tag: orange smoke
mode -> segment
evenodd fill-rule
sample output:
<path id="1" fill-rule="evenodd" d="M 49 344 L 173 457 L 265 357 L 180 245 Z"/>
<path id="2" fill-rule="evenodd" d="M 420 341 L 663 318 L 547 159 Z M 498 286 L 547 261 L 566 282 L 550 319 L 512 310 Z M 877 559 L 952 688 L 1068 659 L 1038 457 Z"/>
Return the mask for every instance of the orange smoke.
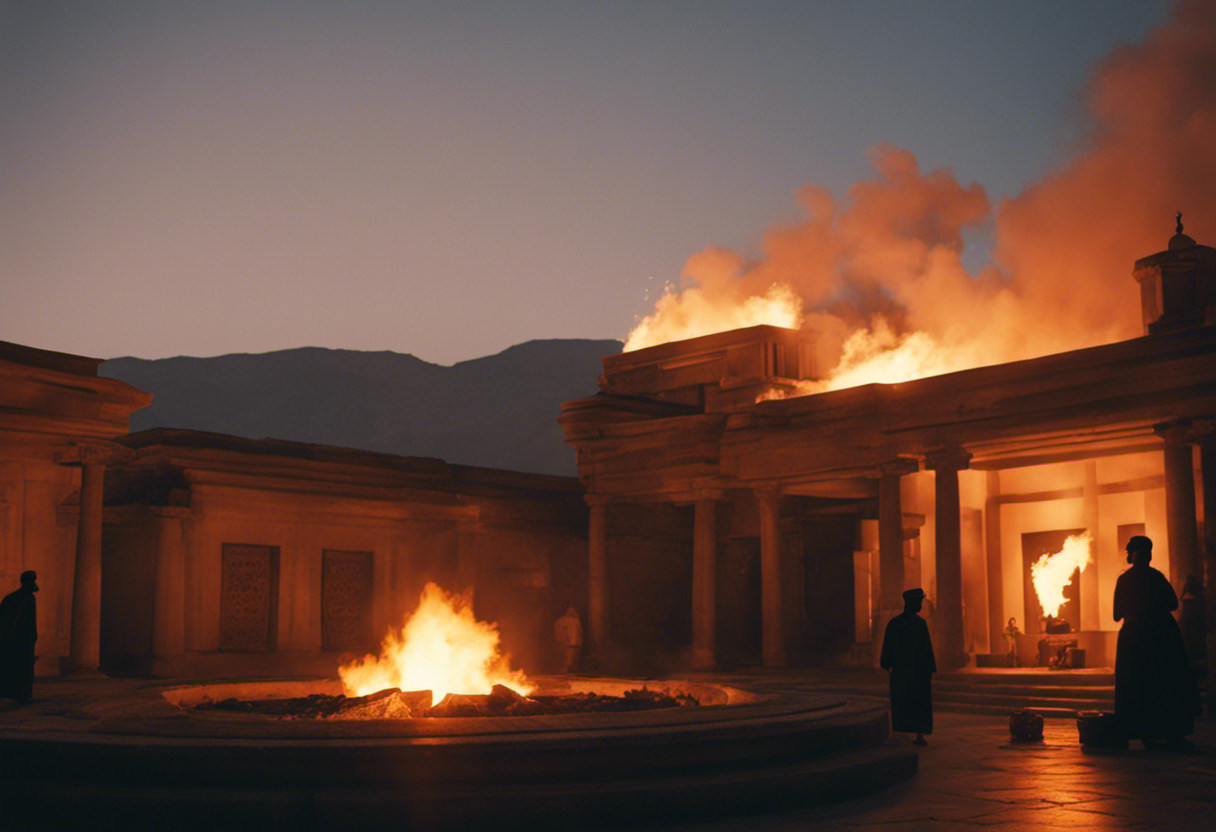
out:
<path id="1" fill-rule="evenodd" d="M 669 291 L 629 339 L 627 349 L 723 328 L 703 320 L 773 323 L 747 316 L 748 301 L 788 290 L 799 302 L 804 328 L 815 331 L 823 365 L 835 368 L 799 394 L 874 382 L 894 382 L 1126 339 L 1141 334 L 1138 289 L 1130 274 L 1135 259 L 1165 249 L 1176 209 L 1182 211 L 1188 232 L 1200 242 L 1216 242 L 1216 54 L 1216 0 L 1188 0 L 1175 7 L 1171 20 L 1139 45 L 1120 47 L 1099 67 L 1087 88 L 1088 134 L 1084 151 L 1055 173 L 993 209 L 982 186 L 960 184 L 949 169 L 922 172 L 911 152 L 883 144 L 870 151 L 876 178 L 854 185 L 840 204 L 823 188 L 804 188 L 799 196 L 806 216 L 801 222 L 771 230 L 763 241 L 761 257 L 753 262 L 717 248 L 692 256 L 683 271 L 684 288 Z M 995 236 L 993 262 L 972 274 L 961 263 L 964 232 L 992 225 Z"/>
<path id="2" fill-rule="evenodd" d="M 427 583 L 418 607 L 399 632 L 391 631 L 386 635 L 380 656 L 368 655 L 338 669 L 347 696 L 360 696 L 395 687 L 405 691 L 431 690 L 433 702 L 440 702 L 447 693 L 489 694 L 494 684 L 502 684 L 525 696 L 535 689 L 521 671 L 510 671 L 507 657 L 499 654 L 499 637 L 494 625 L 475 620 L 468 597 L 447 595 L 438 585 Z"/>

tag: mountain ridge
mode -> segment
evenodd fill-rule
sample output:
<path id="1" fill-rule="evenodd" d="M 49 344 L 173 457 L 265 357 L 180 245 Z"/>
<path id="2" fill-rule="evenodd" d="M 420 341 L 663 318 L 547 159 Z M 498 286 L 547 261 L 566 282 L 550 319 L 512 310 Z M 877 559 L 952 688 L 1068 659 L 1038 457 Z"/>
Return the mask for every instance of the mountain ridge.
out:
<path id="1" fill-rule="evenodd" d="M 98 372 L 154 394 L 153 404 L 131 416 L 131 431 L 163 427 L 210 431 L 255 439 L 270 438 L 355 448 L 407 456 L 437 457 L 453 463 L 564 475 L 576 474 L 574 451 L 564 444 L 556 418 L 562 401 L 595 394 L 603 356 L 621 351 L 620 341 L 584 339 L 533 339 L 492 354 L 447 365 L 433 364 L 406 352 L 353 350 L 306 346 L 261 353 L 233 353 L 205 358 L 185 356 L 157 359 L 122 357 L 103 361 Z"/>

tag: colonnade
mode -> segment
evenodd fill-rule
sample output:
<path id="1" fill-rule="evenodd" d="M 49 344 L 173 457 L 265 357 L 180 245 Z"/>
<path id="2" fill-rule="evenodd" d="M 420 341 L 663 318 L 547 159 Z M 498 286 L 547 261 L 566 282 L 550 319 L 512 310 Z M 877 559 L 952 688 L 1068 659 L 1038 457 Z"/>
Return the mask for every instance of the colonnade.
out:
<path id="1" fill-rule="evenodd" d="M 716 667 L 717 522 L 717 506 L 726 498 L 723 492 L 705 491 L 696 495 L 692 502 L 694 509 L 692 585 L 692 665 L 694 669 L 708 670 Z M 760 519 L 761 570 L 762 660 L 765 667 L 780 667 L 786 664 L 781 574 L 781 545 L 779 521 L 780 488 L 767 484 L 754 490 Z M 587 500 L 590 510 L 589 533 L 589 560 L 588 645 L 591 651 L 603 654 L 609 650 L 608 512 L 612 499 L 599 495 L 588 495 Z"/>
<path id="2" fill-rule="evenodd" d="M 1171 581 L 1179 591 L 1188 574 L 1207 579 L 1207 643 L 1209 666 L 1216 667 L 1216 593 L 1210 590 L 1216 574 L 1216 420 L 1165 423 L 1156 427 L 1164 443 L 1163 456 Z M 924 468 L 934 471 L 936 588 L 934 600 L 939 625 L 936 649 L 939 667 L 958 667 L 966 663 L 963 621 L 959 472 L 969 467 L 971 454 L 961 447 L 946 447 L 924 455 Z M 692 604 L 692 661 L 695 669 L 710 669 L 716 665 L 715 647 L 717 531 L 717 507 L 725 494 L 706 491 L 694 497 Z M 762 660 L 765 667 L 779 667 L 787 664 L 781 572 L 780 484 L 767 483 L 754 487 L 760 526 Z M 879 546 L 879 608 L 889 615 L 901 610 L 904 586 L 904 521 L 900 490 L 901 478 L 921 469 L 918 459 L 899 457 L 877 467 Z M 609 643 L 608 608 L 608 512 L 611 498 L 594 495 L 587 497 L 591 509 L 589 551 L 589 642 L 591 649 L 605 649 Z M 1199 541 L 1191 445 L 1201 447 L 1205 523 L 1202 546 Z"/>

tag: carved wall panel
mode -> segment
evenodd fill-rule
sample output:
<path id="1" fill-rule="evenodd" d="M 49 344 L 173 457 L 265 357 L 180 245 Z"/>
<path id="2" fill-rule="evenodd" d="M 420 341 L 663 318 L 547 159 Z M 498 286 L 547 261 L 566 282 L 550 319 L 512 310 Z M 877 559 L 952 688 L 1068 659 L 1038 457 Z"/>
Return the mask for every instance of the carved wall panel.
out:
<path id="1" fill-rule="evenodd" d="M 275 649 L 275 626 L 277 614 L 278 576 L 278 547 L 236 544 L 224 544 L 222 552 L 220 614 L 220 649 L 234 651 L 266 651 Z"/>
<path id="2" fill-rule="evenodd" d="M 372 628 L 372 569 L 373 557 L 371 552 L 327 550 L 323 551 L 322 577 L 322 648 L 326 650 L 345 651 L 362 651 L 371 649 L 376 645 Z"/>

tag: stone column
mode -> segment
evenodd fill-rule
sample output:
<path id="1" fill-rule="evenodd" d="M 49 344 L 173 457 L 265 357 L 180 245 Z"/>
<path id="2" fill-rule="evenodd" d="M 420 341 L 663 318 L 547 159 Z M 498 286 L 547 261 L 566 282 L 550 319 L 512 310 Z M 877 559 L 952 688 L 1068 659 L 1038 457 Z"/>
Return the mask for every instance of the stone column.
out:
<path id="1" fill-rule="evenodd" d="M 1085 463 L 1085 468 L 1082 503 L 1083 522 L 1091 538 L 1089 549 L 1090 560 L 1087 568 L 1082 571 L 1079 578 L 1080 602 L 1078 629 L 1089 630 L 1101 629 L 1099 608 L 1100 604 L 1100 571 L 1098 553 L 1100 520 L 1099 519 L 1099 499 L 1096 461 L 1090 460 Z"/>
<path id="2" fill-rule="evenodd" d="M 181 507 L 152 507 L 151 511 L 157 518 L 158 531 L 152 624 L 153 628 L 152 636 L 153 658 L 160 664 L 185 654 L 185 633 L 184 520 L 189 517 L 189 509 Z M 155 667 L 154 673 L 161 675 Z"/>
<path id="3" fill-rule="evenodd" d="M 989 643 L 991 654 L 1002 655 L 1008 651 L 1003 631 L 1008 624 L 1004 614 L 1003 569 L 1001 553 L 1001 491 L 999 471 L 989 470 L 987 474 L 987 494 L 985 504 L 985 538 L 988 596 Z"/>
<path id="4" fill-rule="evenodd" d="M 1207 696 L 1207 711 L 1209 718 L 1216 718 L 1216 708 L 1213 704 L 1213 690 L 1216 685 L 1216 419 L 1197 421 L 1193 426 L 1193 437 L 1200 449 L 1201 477 L 1203 496 L 1203 513 L 1202 564 L 1206 605 L 1204 626 L 1206 645 L 1206 666 L 1208 675 Z"/>
<path id="5" fill-rule="evenodd" d="M 105 465 L 97 462 L 82 462 L 79 522 L 75 558 L 75 573 L 70 656 L 73 670 L 97 670 L 99 666 L 101 598 L 102 580 L 101 558 L 102 522 Z"/>
<path id="6" fill-rule="evenodd" d="M 607 515 L 610 502 L 607 498 L 589 494 L 585 499 L 590 506 L 588 537 L 588 646 L 591 653 L 602 657 L 609 646 L 608 544 L 608 534 Z"/>
<path id="7" fill-rule="evenodd" d="M 784 633 L 783 594 L 781 575 L 781 539 L 779 523 L 780 513 L 780 491 L 776 485 L 767 485 L 755 489 L 759 510 L 761 554 L 762 655 L 764 667 L 781 667 L 787 664 Z"/>
<path id="8" fill-rule="evenodd" d="M 901 496 L 901 476 L 917 472 L 918 468 L 916 460 L 896 459 L 879 466 L 879 551 L 880 609 L 889 613 L 903 611 L 902 594 L 905 588 L 904 551 L 904 526 Z"/>
<path id="9" fill-rule="evenodd" d="M 1155 432 L 1166 442 L 1163 451 L 1168 545 L 1170 565 L 1169 579 L 1177 592 L 1181 593 L 1187 575 L 1201 576 L 1197 542 L 1197 526 L 1192 449 L 1188 441 L 1190 428 L 1188 423 L 1174 422 L 1155 426 Z"/>
<path id="10" fill-rule="evenodd" d="M 73 444 L 56 455 L 56 463 L 81 467 L 80 504 L 73 585 L 70 663 L 74 670 L 94 671 L 98 669 L 100 657 L 100 626 L 102 575 L 101 553 L 105 466 L 135 459 L 136 453 L 127 447 L 104 440 L 89 439 Z"/>
<path id="11" fill-rule="evenodd" d="M 694 669 L 706 670 L 716 668 L 716 567 L 717 551 L 716 528 L 716 503 L 713 498 L 703 498 L 696 499 L 693 542 L 692 605 L 692 664 Z"/>
<path id="12" fill-rule="evenodd" d="M 943 668 L 957 668 L 966 664 L 963 633 L 961 563 L 961 531 L 958 471 L 968 468 L 970 454 L 960 448 L 948 448 L 926 456 L 926 466 L 935 472 L 935 499 L 937 594 L 936 603 L 940 644 L 936 646 L 937 663 Z"/>

